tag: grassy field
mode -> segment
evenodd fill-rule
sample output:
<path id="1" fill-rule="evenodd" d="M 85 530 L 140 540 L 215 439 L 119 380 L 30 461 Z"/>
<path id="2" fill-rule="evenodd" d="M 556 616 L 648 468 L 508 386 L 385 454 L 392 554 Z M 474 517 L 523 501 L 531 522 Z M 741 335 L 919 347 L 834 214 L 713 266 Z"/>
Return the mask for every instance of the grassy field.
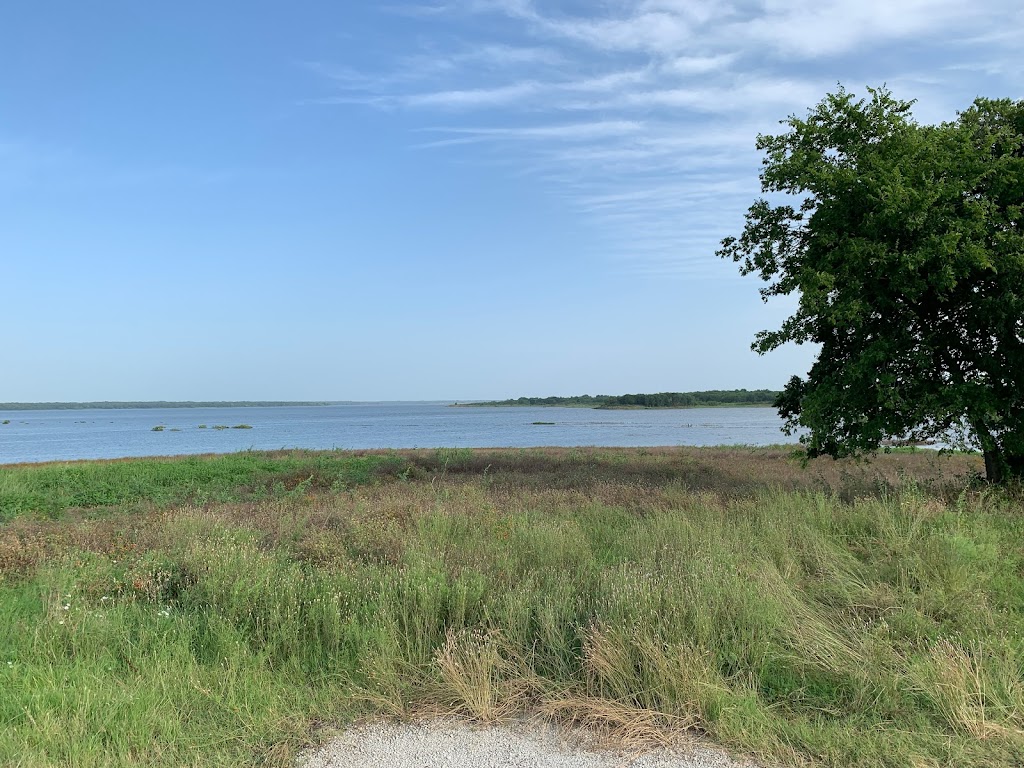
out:
<path id="1" fill-rule="evenodd" d="M 363 715 L 453 712 L 487 721 L 533 712 L 642 740 L 675 729 L 692 729 L 727 747 L 784 765 L 875 766 L 1009 766 L 1024 763 L 1024 503 L 1020 491 L 993 490 L 971 481 L 982 470 L 978 457 L 911 451 L 882 456 L 868 465 L 819 459 L 804 467 L 786 448 L 672 449 L 241 453 L 230 456 L 0 467 L 0 764 L 7 766 L 284 766 L 329 729 Z"/>

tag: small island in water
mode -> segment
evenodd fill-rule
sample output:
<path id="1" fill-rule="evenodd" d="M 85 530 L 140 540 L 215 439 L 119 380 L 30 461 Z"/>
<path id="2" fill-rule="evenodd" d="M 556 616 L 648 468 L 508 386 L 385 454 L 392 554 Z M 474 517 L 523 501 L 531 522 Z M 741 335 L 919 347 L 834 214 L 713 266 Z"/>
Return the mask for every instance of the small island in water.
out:
<path id="1" fill-rule="evenodd" d="M 565 407 L 582 407 L 600 409 L 637 409 L 670 408 L 772 406 L 780 392 L 766 389 L 756 390 L 739 389 L 735 390 L 716 390 L 689 392 L 667 392 L 647 394 L 605 395 L 583 395 L 564 397 L 522 397 L 514 399 L 495 401 L 454 403 L 452 407 L 536 407 L 540 406 Z"/>

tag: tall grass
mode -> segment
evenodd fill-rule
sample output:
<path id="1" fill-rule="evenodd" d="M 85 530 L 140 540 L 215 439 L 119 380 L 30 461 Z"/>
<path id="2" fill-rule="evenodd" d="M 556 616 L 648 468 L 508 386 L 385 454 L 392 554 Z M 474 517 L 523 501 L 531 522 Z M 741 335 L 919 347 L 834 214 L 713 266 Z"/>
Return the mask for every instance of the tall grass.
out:
<path id="1" fill-rule="evenodd" d="M 729 747 L 785 764 L 850 766 L 1015 765 L 1024 760 L 1024 534 L 1019 497 L 974 488 L 956 472 L 973 470 L 968 457 L 935 467 L 909 456 L 886 457 L 884 465 L 800 469 L 781 451 L 650 451 L 403 452 L 388 473 L 260 497 L 235 493 L 233 501 L 133 509 L 52 521 L 21 518 L 8 523 L 0 563 L 0 765 L 286 765 L 321 723 L 342 723 L 361 713 L 452 712 L 487 721 L 532 711 L 641 739 L 657 739 L 672 729 L 695 729 Z M 778 481 L 732 483 L 737 463 Z"/>

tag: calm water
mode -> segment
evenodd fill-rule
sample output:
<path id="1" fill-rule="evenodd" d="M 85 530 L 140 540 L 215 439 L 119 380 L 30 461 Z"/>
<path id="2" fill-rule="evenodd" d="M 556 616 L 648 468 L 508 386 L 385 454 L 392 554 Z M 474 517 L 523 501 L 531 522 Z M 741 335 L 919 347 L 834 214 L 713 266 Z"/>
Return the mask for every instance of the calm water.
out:
<path id="1" fill-rule="evenodd" d="M 248 449 L 306 448 L 315 449 L 574 446 L 644 446 L 745 444 L 760 445 L 793 441 L 780 432 L 781 420 L 772 408 L 720 408 L 673 410 L 599 410 L 575 408 L 450 408 L 444 403 L 410 403 L 351 404 L 314 407 L 277 407 L 30 411 L 0 412 L 0 421 L 10 419 L 10 424 L 0 424 L 0 464 L 4 463 L 162 455 L 233 452 Z M 214 425 L 251 424 L 252 429 L 213 430 Z M 151 431 L 157 424 L 166 427 L 162 432 Z M 551 425 L 534 425 L 534 421 L 555 422 Z"/>

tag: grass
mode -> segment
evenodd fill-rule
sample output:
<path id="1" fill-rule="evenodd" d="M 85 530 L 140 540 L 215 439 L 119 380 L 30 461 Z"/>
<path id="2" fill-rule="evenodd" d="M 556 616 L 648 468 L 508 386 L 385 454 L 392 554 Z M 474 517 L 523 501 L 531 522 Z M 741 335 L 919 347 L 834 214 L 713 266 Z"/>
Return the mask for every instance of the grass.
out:
<path id="1" fill-rule="evenodd" d="M 167 460 L 141 459 L 0 467 L 0 522 L 22 515 L 55 517 L 72 510 L 90 510 L 131 506 L 134 513 L 139 505 L 154 504 L 163 506 L 188 503 L 226 502 L 262 498 L 304 483 L 308 487 L 343 489 L 351 484 L 367 482 L 380 474 L 395 474 L 409 463 L 394 454 L 358 455 L 324 452 L 242 452 L 218 457 L 195 456 Z"/>
<path id="2" fill-rule="evenodd" d="M 786 765 L 867 766 L 1019 765 L 1024 758 L 1024 529 L 1019 491 L 994 491 L 975 484 L 979 458 L 922 451 L 881 456 L 870 465 L 816 460 L 803 469 L 788 449 L 731 448 L 278 453 L 0 468 L 0 506 L 5 516 L 0 557 L 0 764 L 16 766 L 290 765 L 299 747 L 316 741 L 320 726 L 372 713 L 452 712 L 489 722 L 532 711 L 635 739 L 657 738 L 675 729 L 696 730 L 731 748 Z"/>

